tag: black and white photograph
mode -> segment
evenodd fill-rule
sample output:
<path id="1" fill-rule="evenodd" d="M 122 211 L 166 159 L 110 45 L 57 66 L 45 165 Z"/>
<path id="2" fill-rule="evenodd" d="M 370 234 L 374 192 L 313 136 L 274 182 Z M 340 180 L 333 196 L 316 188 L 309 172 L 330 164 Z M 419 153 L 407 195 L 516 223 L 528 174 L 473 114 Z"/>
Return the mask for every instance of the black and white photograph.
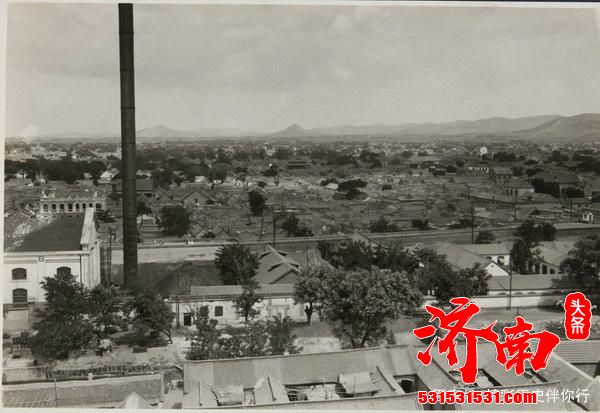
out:
<path id="1" fill-rule="evenodd" d="M 247 1 L 190 1 L 76 2 L 68 1 L 10 1 L 3 6 L 2 111 L 0 129 L 4 131 L 3 230 L 2 408 L 277 410 L 351 410 L 600 411 L 600 158 L 600 4 L 559 2 Z"/>

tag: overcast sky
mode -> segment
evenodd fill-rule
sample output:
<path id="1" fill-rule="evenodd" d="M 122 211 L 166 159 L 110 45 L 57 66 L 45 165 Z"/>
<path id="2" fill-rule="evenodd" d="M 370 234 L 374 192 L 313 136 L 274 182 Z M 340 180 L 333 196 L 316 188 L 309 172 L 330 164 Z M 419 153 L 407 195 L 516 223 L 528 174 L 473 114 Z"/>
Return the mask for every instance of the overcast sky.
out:
<path id="1" fill-rule="evenodd" d="M 387 6 L 146 5 L 134 5 L 137 129 L 158 125 L 183 130 L 202 128 L 234 127 L 258 131 L 275 131 L 296 122 L 306 127 L 380 123 L 395 124 L 426 121 L 438 122 L 499 116 L 514 117 L 544 114 L 572 115 L 587 112 L 600 112 L 600 41 L 598 14 L 592 9 L 459 8 Z M 109 4 L 10 4 L 8 10 L 7 103 L 7 136 L 36 136 L 76 132 L 86 135 L 119 132 L 119 84 L 117 6 Z"/>

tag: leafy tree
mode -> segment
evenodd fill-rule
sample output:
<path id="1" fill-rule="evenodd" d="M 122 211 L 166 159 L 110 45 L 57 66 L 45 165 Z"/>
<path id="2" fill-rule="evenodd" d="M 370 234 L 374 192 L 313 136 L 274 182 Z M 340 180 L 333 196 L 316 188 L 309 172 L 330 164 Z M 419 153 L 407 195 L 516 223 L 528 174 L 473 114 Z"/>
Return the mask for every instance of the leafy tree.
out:
<path id="1" fill-rule="evenodd" d="M 209 306 L 202 306 L 195 312 L 194 323 L 197 330 L 197 335 L 191 340 L 190 349 L 187 355 L 187 359 L 192 360 L 200 360 L 215 359 L 219 358 L 219 342 L 220 334 L 216 327 L 218 321 L 209 318 Z"/>
<path id="2" fill-rule="evenodd" d="M 156 336 L 161 333 L 166 335 L 170 343 L 173 343 L 171 333 L 171 327 L 175 314 L 167 302 L 163 301 L 161 295 L 150 290 L 142 290 L 136 292 L 132 300 L 131 305 L 134 314 L 132 320 L 140 332 L 148 333 L 152 336 Z"/>
<path id="3" fill-rule="evenodd" d="M 347 200 L 353 200 L 362 195 L 363 195 L 363 192 L 362 192 L 356 188 L 351 188 L 344 194 L 344 198 Z"/>
<path id="4" fill-rule="evenodd" d="M 422 302 L 422 296 L 413 286 L 406 274 L 388 270 L 372 269 L 374 270 L 344 271 L 338 270 L 327 273 L 321 285 L 320 315 L 322 320 L 326 321 L 344 344 L 354 348 L 359 348 L 378 343 L 387 334 L 385 323 L 419 307 Z"/>
<path id="5" fill-rule="evenodd" d="M 538 225 L 539 226 L 535 229 L 538 231 L 540 240 L 543 241 L 554 241 L 556 236 L 557 231 L 554 225 L 550 223 L 543 223 Z"/>
<path id="6" fill-rule="evenodd" d="M 362 242 L 354 241 L 348 241 L 339 246 L 329 261 L 333 266 L 346 269 L 346 270 L 365 269 L 371 269 L 373 258 L 373 251 L 370 246 Z"/>
<path id="7" fill-rule="evenodd" d="M 563 280 L 569 287 L 576 288 L 589 295 L 597 304 L 600 303 L 600 235 L 596 233 L 589 233 L 584 236 L 575 244 L 575 248 L 569 252 L 569 256 L 561 264 L 560 268 L 562 273 L 564 273 Z"/>
<path id="8" fill-rule="evenodd" d="M 240 244 L 230 244 L 222 246 L 217 252 L 216 255 L 215 263 L 220 272 L 221 278 L 225 285 L 243 284 L 244 281 L 255 276 L 259 264 L 257 255 L 250 251 L 250 249 Z"/>
<path id="9" fill-rule="evenodd" d="M 139 216 L 152 214 L 152 211 L 150 207 L 142 200 L 138 200 L 136 204 L 137 206 L 137 215 Z"/>
<path id="10" fill-rule="evenodd" d="M 238 315 L 244 318 L 245 324 L 248 324 L 249 320 L 254 318 L 259 315 L 259 311 L 255 307 L 256 304 L 262 301 L 263 297 L 258 294 L 259 284 L 252 276 L 251 278 L 244 279 L 241 285 L 242 289 L 242 293 L 235 298 L 234 303 L 235 308 Z"/>
<path id="11" fill-rule="evenodd" d="M 122 293 L 118 286 L 112 285 L 99 284 L 89 291 L 88 300 L 88 313 L 96 334 L 100 338 L 104 338 L 111 334 L 115 333 L 125 327 L 127 323 L 123 305 L 124 303 L 124 298 Z"/>
<path id="12" fill-rule="evenodd" d="M 317 249 L 320 253 L 320 257 L 325 260 L 328 261 L 332 258 L 334 254 L 335 246 L 333 242 L 324 240 L 320 240 L 317 244 Z"/>
<path id="13" fill-rule="evenodd" d="M 510 254 L 511 265 L 516 268 L 519 273 L 523 274 L 527 272 L 529 264 L 534 265 L 538 264 L 541 260 L 540 251 L 538 248 L 539 242 L 537 241 L 529 243 L 521 238 L 517 238 L 514 242 Z"/>
<path id="14" fill-rule="evenodd" d="M 428 220 L 414 219 L 412 221 L 412 227 L 421 230 L 428 230 L 429 228 L 429 224 Z"/>
<path id="15" fill-rule="evenodd" d="M 321 284 L 327 275 L 326 273 L 333 271 L 333 267 L 325 262 L 319 261 L 309 263 L 306 267 L 303 267 L 294 286 L 294 299 L 296 303 L 305 303 L 305 308 L 304 310 L 306 315 L 308 324 L 311 323 L 312 316 L 315 310 L 315 306 L 320 302 L 322 298 L 319 294 L 323 292 Z"/>
<path id="16" fill-rule="evenodd" d="M 164 232 L 169 235 L 176 235 L 177 237 L 181 237 L 189 232 L 192 226 L 192 213 L 183 206 L 179 205 L 168 205 L 161 208 L 158 222 L 159 228 L 163 229 Z"/>
<path id="17" fill-rule="evenodd" d="M 248 200 L 251 212 L 255 216 L 259 216 L 265 211 L 266 207 L 266 198 L 261 191 L 253 190 L 248 193 Z"/>
<path id="18" fill-rule="evenodd" d="M 543 193 L 551 195 L 555 197 L 560 197 L 560 185 L 556 182 L 551 182 L 545 181 L 541 178 L 535 178 L 531 180 L 532 187 L 533 186 L 536 193 Z"/>
<path id="19" fill-rule="evenodd" d="M 483 230 L 479 232 L 475 242 L 477 244 L 489 244 L 493 243 L 496 239 L 496 238 L 493 232 L 487 230 Z"/>
<path id="20" fill-rule="evenodd" d="M 565 191 L 565 196 L 566 194 L 567 198 L 580 198 L 584 197 L 584 193 L 581 189 L 572 187 L 568 187 Z"/>
<path id="21" fill-rule="evenodd" d="M 268 169 L 267 169 L 263 171 L 263 175 L 266 177 L 272 177 L 274 178 L 279 175 L 279 169 L 277 165 L 275 164 L 271 164 Z"/>
<path id="22" fill-rule="evenodd" d="M 397 243 L 387 247 L 380 245 L 373 251 L 372 258 L 372 265 L 384 269 L 388 269 L 395 271 L 410 273 L 414 273 L 419 267 L 419 259 L 407 249 L 400 244 Z"/>
<path id="23" fill-rule="evenodd" d="M 67 273 L 60 273 L 52 277 L 46 277 L 41 283 L 45 296 L 46 303 L 43 309 L 36 309 L 36 315 L 41 319 L 32 326 L 37 333 L 30 340 L 30 346 L 33 356 L 47 360 L 66 359 L 72 351 L 78 350 L 88 346 L 94 335 L 93 325 L 86 316 L 88 306 L 87 293 L 86 289 L 78 283 L 74 275 Z"/>
<path id="24" fill-rule="evenodd" d="M 283 221 L 281 227 L 286 233 L 288 237 L 293 237 L 314 236 L 311 230 L 307 228 L 304 224 L 300 224 L 300 223 L 295 213 L 287 213 Z"/>
<path id="25" fill-rule="evenodd" d="M 399 226 L 394 223 L 389 221 L 382 215 L 380 218 L 370 224 L 370 229 L 372 233 L 384 233 L 395 232 L 399 231 Z"/>
<path id="26" fill-rule="evenodd" d="M 269 338 L 268 341 L 268 352 L 273 355 L 290 354 L 298 354 L 301 350 L 294 343 L 297 336 L 293 334 L 294 324 L 291 318 L 287 316 L 285 317 L 278 315 L 267 321 L 266 328 L 267 334 Z"/>

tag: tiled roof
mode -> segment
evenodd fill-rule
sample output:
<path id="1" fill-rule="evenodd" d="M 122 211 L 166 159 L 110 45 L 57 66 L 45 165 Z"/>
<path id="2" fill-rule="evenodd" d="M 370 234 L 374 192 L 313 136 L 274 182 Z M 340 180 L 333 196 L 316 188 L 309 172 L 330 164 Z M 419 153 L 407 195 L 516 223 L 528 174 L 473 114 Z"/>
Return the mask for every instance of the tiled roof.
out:
<path id="1" fill-rule="evenodd" d="M 3 407 L 50 407 L 71 406 L 75 407 L 98 406 L 112 407 L 124 401 L 133 391 L 150 403 L 158 403 L 163 398 L 163 387 L 162 382 L 163 378 L 161 374 L 152 375 L 136 376 L 79 381 L 69 381 L 54 383 L 35 383 L 3 386 Z M 44 406 L 34 406 L 36 401 L 49 400 Z M 56 386 L 56 394 L 58 401 L 56 401 L 54 386 Z"/>
<path id="2" fill-rule="evenodd" d="M 506 255 L 510 254 L 510 250 L 508 246 L 504 243 L 492 243 L 490 244 L 473 244 L 461 245 L 461 247 L 475 254 L 480 255 L 488 256 L 489 255 Z"/>
<path id="3" fill-rule="evenodd" d="M 447 260 L 453 268 L 464 269 L 472 267 L 473 265 L 477 263 L 481 264 L 483 268 L 487 267 L 492 262 L 490 259 L 484 258 L 467 250 L 461 246 L 448 243 L 436 243 L 431 246 L 438 254 L 445 255 Z"/>
<path id="4" fill-rule="evenodd" d="M 560 276 L 541 275 L 536 274 L 532 275 L 513 275 L 512 280 L 512 290 L 540 290 L 553 289 L 560 290 L 561 288 L 556 286 L 555 279 L 557 283 L 561 278 Z M 490 291 L 508 291 L 510 286 L 510 276 L 497 276 L 489 279 L 488 282 L 488 287 Z"/>
<path id="5" fill-rule="evenodd" d="M 297 273 L 301 265 L 289 257 L 287 257 L 285 252 L 281 252 L 276 250 L 270 246 L 267 246 L 268 250 L 259 255 L 259 267 L 255 276 L 255 279 L 261 284 L 271 284 L 275 283 L 284 276 L 292 272 Z"/>
<path id="6" fill-rule="evenodd" d="M 220 286 L 191 286 L 191 296 L 199 297 L 203 297 L 207 299 L 226 298 L 234 297 L 242 293 L 242 288 L 238 285 L 222 285 Z M 266 296 L 270 295 L 291 296 L 293 295 L 294 288 L 293 284 L 264 284 L 259 287 L 258 293 Z"/>
<path id="7" fill-rule="evenodd" d="M 31 232 L 22 238 L 15 241 L 13 245 L 5 246 L 5 251 L 23 252 L 46 251 L 75 251 L 81 249 L 81 239 L 85 216 L 82 212 L 81 214 L 65 214 L 56 216 L 52 222 L 45 226 Z"/>
<path id="8" fill-rule="evenodd" d="M 558 347 L 553 351 L 568 362 L 573 364 L 582 363 L 600 363 L 600 340 L 572 341 L 562 340 Z"/>

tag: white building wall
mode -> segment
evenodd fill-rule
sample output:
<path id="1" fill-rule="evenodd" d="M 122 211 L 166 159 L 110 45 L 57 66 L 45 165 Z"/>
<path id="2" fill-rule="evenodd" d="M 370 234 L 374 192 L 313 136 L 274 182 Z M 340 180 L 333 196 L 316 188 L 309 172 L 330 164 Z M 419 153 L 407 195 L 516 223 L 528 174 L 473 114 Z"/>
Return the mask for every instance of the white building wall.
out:
<path id="1" fill-rule="evenodd" d="M 233 301 L 228 299 L 208 300 L 194 298 L 191 300 L 186 300 L 182 299 L 179 303 L 179 322 L 182 327 L 184 324 L 184 313 L 194 313 L 201 307 L 205 305 L 209 307 L 209 317 L 218 320 L 220 325 L 238 325 L 243 323 L 243 319 L 236 314 L 236 309 Z M 266 298 L 254 307 L 260 312 L 259 318 L 266 320 L 279 314 L 284 317 L 288 316 L 294 320 L 299 321 L 305 321 L 306 317 L 303 304 L 294 304 L 293 297 L 277 297 L 275 298 Z M 170 304 L 173 311 L 177 314 L 177 302 L 172 300 Z M 216 307 L 222 307 L 223 312 L 221 316 L 216 316 Z M 319 317 L 315 314 L 313 314 L 314 319 Z"/>

